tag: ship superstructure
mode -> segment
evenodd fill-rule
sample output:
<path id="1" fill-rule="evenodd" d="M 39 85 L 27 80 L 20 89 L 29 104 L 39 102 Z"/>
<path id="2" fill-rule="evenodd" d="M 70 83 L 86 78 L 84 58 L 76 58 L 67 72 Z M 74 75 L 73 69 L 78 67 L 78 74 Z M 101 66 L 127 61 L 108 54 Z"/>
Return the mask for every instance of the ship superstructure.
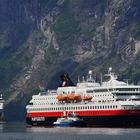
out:
<path id="1" fill-rule="evenodd" d="M 62 79 L 61 85 L 55 90 L 49 90 L 46 92 L 41 92 L 37 95 L 33 95 L 29 103 L 26 107 L 27 111 L 26 120 L 28 124 L 35 125 L 52 125 L 54 121 L 56 121 L 58 117 L 62 116 L 64 111 L 69 112 L 74 112 L 85 121 L 87 125 L 100 125 L 104 126 L 110 125 L 115 126 L 113 125 L 134 126 L 140 126 L 140 85 L 129 84 L 125 82 L 117 80 L 117 76 L 113 73 L 111 67 L 108 72 L 105 76 L 109 76 L 109 80 L 104 82 L 99 83 L 95 81 L 92 77 L 92 71 L 89 71 L 89 76 L 85 81 L 83 77 L 82 82 L 78 82 L 75 86 L 71 81 L 68 75 L 64 75 Z M 68 83 L 69 79 L 70 81 L 70 86 Z"/>

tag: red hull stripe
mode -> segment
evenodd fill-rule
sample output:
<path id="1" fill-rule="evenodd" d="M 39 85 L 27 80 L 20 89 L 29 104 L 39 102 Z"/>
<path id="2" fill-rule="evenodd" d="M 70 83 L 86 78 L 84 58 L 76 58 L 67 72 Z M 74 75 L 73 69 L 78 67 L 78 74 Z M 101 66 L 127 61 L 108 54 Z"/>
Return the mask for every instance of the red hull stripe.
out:
<path id="1" fill-rule="evenodd" d="M 86 116 L 84 117 L 91 116 L 91 117 L 98 116 L 140 116 L 140 110 L 95 110 L 97 111 L 93 110 L 89 110 L 91 111 L 74 111 L 79 117 L 80 116 Z M 63 113 L 62 111 L 58 112 L 33 112 L 27 113 L 27 117 L 60 117 L 64 114 Z M 73 112 L 73 111 L 65 111 L 69 113 Z"/>

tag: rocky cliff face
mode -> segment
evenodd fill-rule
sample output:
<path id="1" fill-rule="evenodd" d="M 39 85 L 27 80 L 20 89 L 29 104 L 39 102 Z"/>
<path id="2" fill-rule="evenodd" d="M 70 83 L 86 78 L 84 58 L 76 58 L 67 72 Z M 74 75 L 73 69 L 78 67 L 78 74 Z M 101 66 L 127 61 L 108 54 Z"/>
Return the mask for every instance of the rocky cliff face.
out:
<path id="1" fill-rule="evenodd" d="M 140 78 L 140 54 L 139 56 L 140 48 L 140 4 L 139 0 L 92 0 L 16 0 L 1 0 L 0 3 L 0 84 L 1 92 L 3 92 L 6 100 L 5 113 L 5 118 L 8 120 L 23 120 L 25 116 L 25 106 L 31 97 L 31 95 L 38 92 L 40 86 L 50 88 L 55 88 L 59 82 L 59 74 L 65 71 L 70 73 L 74 81 L 76 81 L 76 75 L 80 74 L 81 75 L 87 73 L 88 69 L 92 69 L 96 74 L 100 70 L 105 71 L 110 66 L 123 77 L 132 78 L 137 82 Z"/>

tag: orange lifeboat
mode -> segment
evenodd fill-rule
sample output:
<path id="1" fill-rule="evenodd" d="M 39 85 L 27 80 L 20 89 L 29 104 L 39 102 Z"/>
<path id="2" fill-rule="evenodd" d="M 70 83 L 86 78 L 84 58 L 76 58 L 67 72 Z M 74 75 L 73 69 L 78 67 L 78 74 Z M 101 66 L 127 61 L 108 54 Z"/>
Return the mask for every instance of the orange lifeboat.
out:
<path id="1" fill-rule="evenodd" d="M 75 95 L 73 93 L 69 93 L 71 94 L 68 94 L 68 100 L 75 100 Z"/>
<path id="2" fill-rule="evenodd" d="M 68 99 L 68 96 L 64 94 L 61 94 L 56 97 L 58 100 L 59 101 L 64 101 Z"/>
<path id="3" fill-rule="evenodd" d="M 79 94 L 75 94 L 75 100 L 81 100 L 81 95 Z"/>
<path id="4" fill-rule="evenodd" d="M 79 94 L 70 93 L 69 95 L 68 93 L 68 100 L 72 101 L 73 100 L 81 100 L 81 95 Z"/>
<path id="5" fill-rule="evenodd" d="M 92 96 L 88 95 L 85 95 L 83 98 L 84 101 L 91 101 L 92 100 Z"/>

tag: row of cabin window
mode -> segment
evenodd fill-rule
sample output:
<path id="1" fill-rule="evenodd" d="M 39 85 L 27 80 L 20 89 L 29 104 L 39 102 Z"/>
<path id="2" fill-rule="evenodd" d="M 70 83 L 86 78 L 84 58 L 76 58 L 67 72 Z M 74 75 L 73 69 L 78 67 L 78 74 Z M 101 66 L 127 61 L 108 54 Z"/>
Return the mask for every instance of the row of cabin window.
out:
<path id="1" fill-rule="evenodd" d="M 85 91 L 88 93 L 92 93 L 95 92 L 93 93 L 102 92 L 108 92 L 108 90 L 107 89 L 103 89 L 101 90 L 89 90 Z"/>
<path id="2" fill-rule="evenodd" d="M 40 103 L 35 103 L 32 105 L 50 105 L 59 104 L 56 102 L 51 103 L 53 102 L 50 103 L 48 102 L 46 103 L 44 103 L 38 102 Z"/>
<path id="3" fill-rule="evenodd" d="M 53 102 L 54 103 L 50 102 L 52 103 L 46 102 L 48 103 L 34 103 L 33 105 L 50 105 L 61 104 L 63 103 Z M 104 102 L 115 101 L 113 100 L 101 100 L 103 101 L 99 100 L 98 102 Z M 31 105 L 33 104 L 29 104 Z M 114 97 L 113 96 L 113 98 L 114 98 Z"/>
<path id="4" fill-rule="evenodd" d="M 140 97 L 140 93 L 116 93 L 117 97 L 118 95 L 121 96 L 129 96 L 132 95 L 130 96 L 135 95 L 139 95 Z"/>
<path id="5" fill-rule="evenodd" d="M 45 100 L 56 99 L 56 97 L 50 97 L 48 98 L 37 98 L 33 100 Z"/>
<path id="6" fill-rule="evenodd" d="M 56 100 L 56 97 L 52 97 L 48 98 L 38 98 L 33 100 L 46 100 L 44 99 L 49 100 L 51 99 Z M 100 94 L 102 95 L 94 95 L 91 97 L 96 97 L 109 96 L 113 96 L 110 94 L 102 94 L 104 95 Z"/>
<path id="7" fill-rule="evenodd" d="M 100 92 L 104 92 L 113 91 L 113 89 L 96 89 L 94 90 L 88 90 L 85 92 L 89 93 L 93 93 L 94 92 L 95 93 Z"/>
<path id="8" fill-rule="evenodd" d="M 119 91 L 140 91 L 140 88 L 116 88 L 118 89 L 113 90 L 115 89 L 101 89 L 91 90 L 87 90 L 87 93 L 92 93 L 95 92 L 93 93 L 100 92 L 105 92 L 118 90 Z"/>
<path id="9" fill-rule="evenodd" d="M 115 90 L 120 91 L 140 91 L 140 88 L 118 88 Z"/>
<path id="10" fill-rule="evenodd" d="M 101 94 L 99 95 L 95 95 L 92 97 L 98 97 L 111 96 L 112 97 L 114 95 L 110 94 L 102 94 L 104 95 Z"/>
<path id="11" fill-rule="evenodd" d="M 74 107 L 64 107 L 50 108 L 44 108 L 38 109 L 40 108 L 36 109 L 38 108 L 34 109 L 31 110 L 46 110 L 48 111 L 53 110 L 55 111 L 60 110 L 79 110 L 83 109 L 81 110 L 85 109 L 83 110 L 90 109 L 116 109 L 117 107 L 117 105 L 109 105 L 111 106 L 107 105 L 109 106 L 106 105 L 104 106 L 88 106 Z"/>

